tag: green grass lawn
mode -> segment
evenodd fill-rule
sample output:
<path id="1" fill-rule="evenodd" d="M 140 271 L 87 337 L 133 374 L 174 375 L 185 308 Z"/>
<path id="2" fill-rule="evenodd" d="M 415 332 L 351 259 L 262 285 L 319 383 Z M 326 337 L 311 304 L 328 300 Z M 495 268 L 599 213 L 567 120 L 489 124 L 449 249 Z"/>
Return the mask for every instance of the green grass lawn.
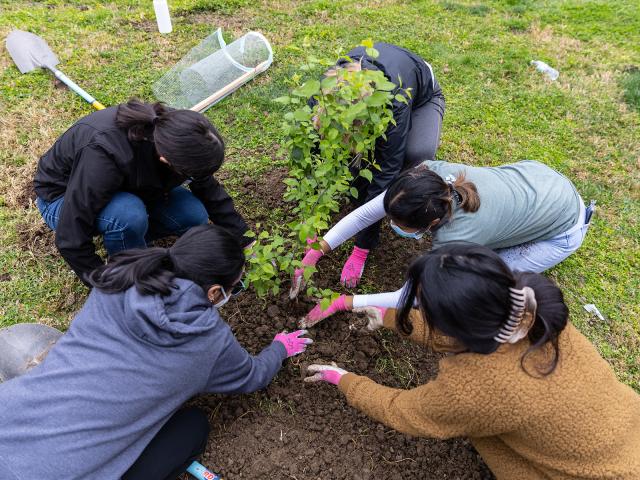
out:
<path id="1" fill-rule="evenodd" d="M 150 1 L 46 1 L 0 0 L 0 37 L 4 38 L 14 27 L 42 35 L 61 59 L 61 69 L 106 105 L 118 104 L 133 96 L 152 99 L 151 84 L 205 36 L 221 26 L 228 40 L 257 29 L 273 42 L 275 60 L 269 71 L 206 112 L 227 139 L 229 161 L 223 168 L 230 175 L 227 184 L 232 195 L 247 174 L 259 180 L 262 173 L 284 163 L 277 149 L 282 140 L 279 127 L 283 109 L 270 100 L 287 92 L 286 80 L 302 61 L 288 46 L 300 46 L 306 36 L 320 55 L 332 56 L 337 49 L 347 50 L 365 38 L 396 43 L 417 52 L 431 63 L 448 101 L 438 158 L 480 165 L 495 165 L 527 158 L 543 161 L 571 178 L 585 199 L 597 198 L 599 210 L 582 250 L 548 273 L 561 284 L 571 309 L 572 319 L 612 365 L 620 379 L 640 391 L 640 225 L 640 130 L 639 125 L 640 5 L 636 0 L 602 1 L 507 0 L 484 2 L 419 0 L 355 2 L 340 0 L 283 1 L 213 0 L 170 0 L 175 32 L 164 36 L 158 34 Z M 77 96 L 55 87 L 48 72 L 20 74 L 4 49 L 0 54 L 0 186 L 0 325 L 40 320 L 64 329 L 87 293 L 56 254 L 35 235 L 42 224 L 34 207 L 25 208 L 25 191 L 38 158 L 67 127 L 92 109 Z M 527 64 L 534 58 L 545 61 L 561 71 L 558 81 L 551 83 Z M 241 211 L 250 216 L 261 199 L 236 197 Z M 602 322 L 582 309 L 584 304 L 595 303 L 606 319 Z M 270 222 L 278 223 L 277 211 Z"/>

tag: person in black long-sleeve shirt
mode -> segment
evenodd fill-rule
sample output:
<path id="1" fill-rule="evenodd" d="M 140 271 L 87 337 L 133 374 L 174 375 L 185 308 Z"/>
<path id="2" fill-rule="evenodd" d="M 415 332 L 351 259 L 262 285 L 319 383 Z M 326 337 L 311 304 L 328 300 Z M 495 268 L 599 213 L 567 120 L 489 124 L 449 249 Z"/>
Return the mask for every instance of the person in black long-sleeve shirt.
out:
<path id="1" fill-rule="evenodd" d="M 356 203 L 359 207 L 382 193 L 395 178 L 404 170 L 415 166 L 425 160 L 434 160 L 439 143 L 440 132 L 445 110 L 445 99 L 431 67 L 424 59 L 410 51 L 395 45 L 380 42 L 373 45 L 379 54 L 376 59 L 366 54 L 366 48 L 362 46 L 354 48 L 337 62 L 336 66 L 351 69 L 381 70 L 388 80 L 405 89 L 411 89 L 411 94 L 406 103 L 393 100 L 392 108 L 395 125 L 391 124 L 385 133 L 386 139 L 382 137 L 377 140 L 374 157 L 381 170 L 373 170 L 373 179 L 371 183 L 354 173 L 355 180 L 353 184 L 359 193 Z M 380 221 L 357 234 L 354 251 L 345 264 L 341 276 L 341 282 L 350 287 L 355 287 L 359 282 L 369 251 L 377 246 L 379 241 Z"/>
<path id="2" fill-rule="evenodd" d="M 242 235 L 249 229 L 241 216 L 236 211 L 231 198 L 212 174 L 220 168 L 224 158 L 224 144 L 220 135 L 204 115 L 188 110 L 175 110 L 158 103 L 152 105 L 131 99 L 128 103 L 95 112 L 81 119 L 62 135 L 40 159 L 34 181 L 38 207 L 45 221 L 55 232 L 56 245 L 63 257 L 83 282 L 87 283 L 85 276 L 104 262 L 96 253 L 92 237 L 101 233 L 108 256 L 125 249 L 146 247 L 148 241 L 171 234 L 180 235 L 193 226 L 210 221 L 231 231 L 243 246 L 251 241 Z"/>

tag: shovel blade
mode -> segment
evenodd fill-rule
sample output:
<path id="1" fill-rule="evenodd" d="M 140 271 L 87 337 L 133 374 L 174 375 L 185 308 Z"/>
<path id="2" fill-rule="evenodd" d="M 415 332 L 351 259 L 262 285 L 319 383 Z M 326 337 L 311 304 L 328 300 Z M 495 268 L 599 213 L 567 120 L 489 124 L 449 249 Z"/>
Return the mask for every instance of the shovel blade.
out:
<path id="1" fill-rule="evenodd" d="M 14 30 L 6 37 L 6 47 L 10 55 L 21 73 L 27 73 L 32 71 L 37 68 L 46 68 L 53 69 L 60 61 L 45 41 L 39 36 L 29 32 L 18 30 Z"/>
<path id="2" fill-rule="evenodd" d="M 31 368 L 42 362 L 50 349 L 63 334 L 54 328 L 40 324 L 23 323 L 0 329 L 0 383 L 25 373 Z"/>

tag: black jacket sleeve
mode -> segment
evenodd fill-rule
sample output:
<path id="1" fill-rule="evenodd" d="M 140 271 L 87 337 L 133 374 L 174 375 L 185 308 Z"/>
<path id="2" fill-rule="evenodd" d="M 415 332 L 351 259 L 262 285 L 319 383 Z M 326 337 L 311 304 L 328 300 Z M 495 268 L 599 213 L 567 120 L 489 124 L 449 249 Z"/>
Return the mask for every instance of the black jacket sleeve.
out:
<path id="1" fill-rule="evenodd" d="M 373 178 L 371 184 L 367 190 L 367 195 L 365 201 L 369 201 L 384 191 L 403 168 L 406 150 L 408 133 L 410 129 L 411 115 L 411 105 L 394 101 L 393 108 L 394 117 L 396 125 L 390 124 L 386 132 L 386 140 L 382 137 L 377 140 L 375 151 L 375 159 L 381 170 L 373 169 Z"/>
<path id="2" fill-rule="evenodd" d="M 192 192 L 204 205 L 212 222 L 229 230 L 238 237 L 244 247 L 253 240 L 243 236 L 249 229 L 244 219 L 235 209 L 233 201 L 224 188 L 213 176 L 200 179 L 194 179 L 189 185 Z"/>
<path id="3" fill-rule="evenodd" d="M 88 145 L 82 149 L 69 178 L 60 215 L 56 229 L 55 242 L 58 249 L 62 256 L 83 282 L 87 284 L 86 275 L 103 264 L 102 259 L 96 254 L 93 239 L 95 228 L 95 220 L 99 212 L 105 207 L 122 184 L 122 174 L 106 151 L 95 145 Z"/>

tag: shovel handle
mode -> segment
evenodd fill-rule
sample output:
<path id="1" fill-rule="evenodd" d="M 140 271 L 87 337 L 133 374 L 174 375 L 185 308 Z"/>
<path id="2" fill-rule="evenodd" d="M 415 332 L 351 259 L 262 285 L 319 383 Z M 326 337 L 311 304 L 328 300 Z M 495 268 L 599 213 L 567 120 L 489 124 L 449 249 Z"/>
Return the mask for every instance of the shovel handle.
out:
<path id="1" fill-rule="evenodd" d="M 101 110 L 106 107 L 103 105 L 92 96 L 74 82 L 61 71 L 57 69 L 51 69 L 55 76 L 57 78 L 66 85 L 73 91 L 80 96 L 97 110 Z"/>

